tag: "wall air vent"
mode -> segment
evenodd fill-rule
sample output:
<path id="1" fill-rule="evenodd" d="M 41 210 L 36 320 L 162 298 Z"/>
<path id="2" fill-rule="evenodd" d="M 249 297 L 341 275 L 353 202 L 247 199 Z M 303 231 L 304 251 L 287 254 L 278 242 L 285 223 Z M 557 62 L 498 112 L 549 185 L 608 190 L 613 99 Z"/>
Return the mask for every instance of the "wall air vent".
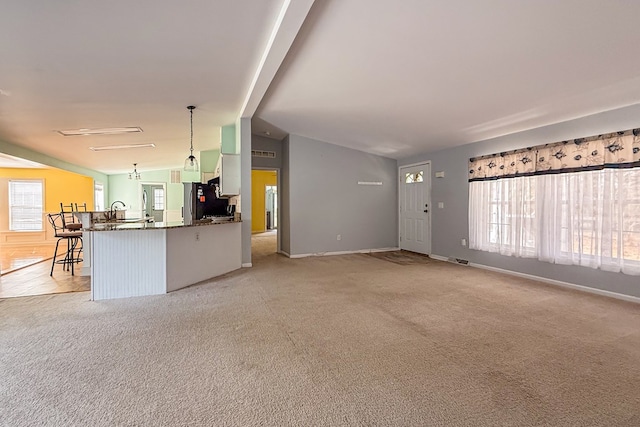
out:
<path id="1" fill-rule="evenodd" d="M 182 182 L 181 177 L 181 170 L 171 170 L 170 173 L 170 183 L 176 184 L 180 184 Z"/>
<path id="2" fill-rule="evenodd" d="M 254 150 L 252 150 L 252 157 L 274 158 L 276 158 L 276 153 L 272 151 Z"/>

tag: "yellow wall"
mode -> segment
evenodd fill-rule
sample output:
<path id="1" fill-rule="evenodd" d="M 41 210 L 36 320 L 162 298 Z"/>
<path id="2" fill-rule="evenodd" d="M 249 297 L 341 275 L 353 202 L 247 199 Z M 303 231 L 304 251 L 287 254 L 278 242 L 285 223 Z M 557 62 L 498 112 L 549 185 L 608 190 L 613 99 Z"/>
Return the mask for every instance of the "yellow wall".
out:
<path id="1" fill-rule="evenodd" d="M 93 178 L 53 168 L 34 169 L 30 168 L 0 168 L 0 232 L 1 238 L 0 243 L 25 243 L 46 240 L 51 237 L 47 235 L 50 227 L 45 218 L 43 222 L 44 232 L 10 232 L 8 214 L 8 182 L 12 179 L 42 179 L 44 184 L 44 209 L 45 213 L 59 212 L 61 201 L 66 205 L 72 203 L 87 204 L 87 210 L 92 210 L 94 206 L 94 187 Z"/>
<path id="2" fill-rule="evenodd" d="M 262 232 L 266 231 L 266 215 L 265 198 L 266 186 L 273 186 L 277 185 L 277 175 L 276 171 L 252 170 L 252 232 Z"/>

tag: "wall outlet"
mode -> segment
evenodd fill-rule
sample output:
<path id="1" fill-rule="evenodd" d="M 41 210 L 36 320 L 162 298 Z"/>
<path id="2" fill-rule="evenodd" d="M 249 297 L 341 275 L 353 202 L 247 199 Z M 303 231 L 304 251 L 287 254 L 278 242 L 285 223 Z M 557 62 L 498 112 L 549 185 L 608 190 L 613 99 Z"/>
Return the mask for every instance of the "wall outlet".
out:
<path id="1" fill-rule="evenodd" d="M 341 239 L 341 234 L 338 234 L 336 238 L 337 238 L 338 241 L 342 240 Z"/>
<path id="2" fill-rule="evenodd" d="M 467 239 L 463 239 L 465 238 L 461 239 L 461 245 L 463 246 L 467 246 Z"/>
<path id="3" fill-rule="evenodd" d="M 199 233 L 196 233 L 195 236 L 195 240 L 197 241 L 201 240 L 200 239 Z"/>

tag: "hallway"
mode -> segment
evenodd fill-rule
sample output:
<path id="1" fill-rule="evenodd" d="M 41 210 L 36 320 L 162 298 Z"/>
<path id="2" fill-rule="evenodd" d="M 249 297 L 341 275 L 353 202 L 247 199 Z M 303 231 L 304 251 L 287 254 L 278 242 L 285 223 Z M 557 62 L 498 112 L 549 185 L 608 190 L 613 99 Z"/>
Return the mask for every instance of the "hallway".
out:
<path id="1" fill-rule="evenodd" d="M 277 251 L 277 230 L 271 230 L 266 232 L 254 234 L 252 236 L 252 263 L 260 262 L 278 256 Z"/>

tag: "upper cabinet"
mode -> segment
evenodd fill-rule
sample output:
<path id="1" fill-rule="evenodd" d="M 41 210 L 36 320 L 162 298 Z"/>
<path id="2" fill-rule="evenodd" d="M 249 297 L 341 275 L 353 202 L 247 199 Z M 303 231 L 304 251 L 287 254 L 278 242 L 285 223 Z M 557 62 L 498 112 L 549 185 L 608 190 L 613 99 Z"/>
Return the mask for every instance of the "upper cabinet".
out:
<path id="1" fill-rule="evenodd" d="M 221 154 L 238 154 L 236 138 L 236 128 L 235 124 L 230 125 L 222 126 L 221 133 L 221 145 L 220 150 Z"/>
<path id="2" fill-rule="evenodd" d="M 219 172 L 220 180 L 220 194 L 224 196 L 232 196 L 240 194 L 240 154 L 221 154 L 217 170 Z"/>
<path id="3" fill-rule="evenodd" d="M 213 176 L 220 177 L 220 194 L 223 196 L 232 196 L 240 194 L 240 156 L 238 153 L 236 142 L 236 129 L 235 124 L 221 127 L 221 139 L 220 156 Z"/>

